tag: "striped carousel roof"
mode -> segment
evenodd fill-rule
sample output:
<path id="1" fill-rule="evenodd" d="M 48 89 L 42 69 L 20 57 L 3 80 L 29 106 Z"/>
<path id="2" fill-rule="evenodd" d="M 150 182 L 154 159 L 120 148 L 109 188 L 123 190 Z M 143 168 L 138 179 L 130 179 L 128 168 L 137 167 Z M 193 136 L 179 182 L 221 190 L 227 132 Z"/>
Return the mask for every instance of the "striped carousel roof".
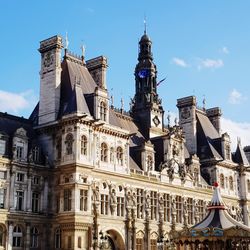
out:
<path id="1" fill-rule="evenodd" d="M 191 228 L 194 230 L 200 230 L 206 228 L 216 228 L 225 230 L 226 229 L 233 227 L 239 227 L 249 231 L 250 229 L 249 227 L 237 221 L 230 216 L 220 194 L 219 188 L 217 183 L 215 183 L 214 186 L 214 191 L 212 199 L 209 206 L 207 207 L 209 212 L 207 216 L 200 222 Z"/>

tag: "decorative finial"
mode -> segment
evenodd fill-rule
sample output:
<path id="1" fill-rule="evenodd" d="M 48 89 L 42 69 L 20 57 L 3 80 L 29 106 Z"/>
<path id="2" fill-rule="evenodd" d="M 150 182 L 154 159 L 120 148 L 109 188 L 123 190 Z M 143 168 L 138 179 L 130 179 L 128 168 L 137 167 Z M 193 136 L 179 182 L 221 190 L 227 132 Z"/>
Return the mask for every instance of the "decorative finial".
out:
<path id="1" fill-rule="evenodd" d="M 80 48 L 81 48 L 82 56 L 83 59 L 85 57 L 85 53 L 86 47 L 83 43 Z"/>
<path id="2" fill-rule="evenodd" d="M 69 43 L 68 38 L 68 33 L 66 31 L 65 44 L 65 48 L 67 51 Z"/>
<path id="3" fill-rule="evenodd" d="M 122 97 L 121 99 L 121 109 L 122 113 L 124 109 L 124 102 Z"/>
<path id="4" fill-rule="evenodd" d="M 174 120 L 175 126 L 179 125 L 178 124 L 178 120 L 176 116 Z"/>
<path id="5" fill-rule="evenodd" d="M 241 138 L 239 137 L 237 137 L 237 144 L 240 145 L 241 145 Z"/>
<path id="6" fill-rule="evenodd" d="M 115 107 L 114 106 L 114 98 L 112 93 L 110 98 L 111 102 L 111 108 Z"/>
<path id="7" fill-rule="evenodd" d="M 148 33 L 147 32 L 146 18 L 146 15 L 144 13 L 144 34 Z"/>
<path id="8" fill-rule="evenodd" d="M 167 119 L 168 121 L 168 127 L 170 127 L 170 120 L 171 116 L 170 115 L 170 111 L 168 111 Z"/>
<path id="9" fill-rule="evenodd" d="M 203 97 L 203 103 L 202 101 L 203 105 L 203 110 L 207 109 L 206 108 L 206 99 L 204 94 Z"/>

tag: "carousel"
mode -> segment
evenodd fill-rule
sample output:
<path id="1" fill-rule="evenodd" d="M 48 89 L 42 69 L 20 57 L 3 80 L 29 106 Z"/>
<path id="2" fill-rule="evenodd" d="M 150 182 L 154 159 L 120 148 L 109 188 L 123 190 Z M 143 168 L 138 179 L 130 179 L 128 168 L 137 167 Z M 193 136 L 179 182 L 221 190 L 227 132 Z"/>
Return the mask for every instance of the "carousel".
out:
<path id="1" fill-rule="evenodd" d="M 178 250 L 184 249 L 185 250 L 196 250 L 200 249 L 205 250 L 250 250 L 250 227 L 244 225 L 237 221 L 233 219 L 227 211 L 227 208 L 224 203 L 221 197 L 217 183 L 215 183 L 213 196 L 210 204 L 207 208 L 208 210 L 208 214 L 202 221 L 190 228 L 185 227 L 182 231 L 173 232 L 173 240 Z"/>

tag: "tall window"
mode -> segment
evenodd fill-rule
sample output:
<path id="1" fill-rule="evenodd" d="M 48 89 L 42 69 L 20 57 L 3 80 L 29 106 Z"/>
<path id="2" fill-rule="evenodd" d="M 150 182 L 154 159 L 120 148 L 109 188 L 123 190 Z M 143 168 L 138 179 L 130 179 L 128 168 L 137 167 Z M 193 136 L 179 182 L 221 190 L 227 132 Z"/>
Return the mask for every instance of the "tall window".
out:
<path id="1" fill-rule="evenodd" d="M 124 197 L 119 197 L 118 195 L 117 200 L 117 216 L 124 216 Z"/>
<path id="2" fill-rule="evenodd" d="M 17 159 L 21 159 L 25 156 L 23 155 L 24 153 L 24 146 L 23 145 L 20 145 L 16 146 L 16 155 Z"/>
<path id="3" fill-rule="evenodd" d="M 68 249 L 71 249 L 72 245 L 72 237 L 70 236 L 68 236 Z"/>
<path id="4" fill-rule="evenodd" d="M 13 247 L 21 247 L 22 245 L 22 235 L 23 237 L 21 227 L 17 225 L 17 226 L 14 227 L 13 232 Z"/>
<path id="5" fill-rule="evenodd" d="M 193 224 L 193 200 L 192 198 L 188 198 L 187 201 L 187 210 L 188 214 L 187 223 L 189 224 Z"/>
<path id="6" fill-rule="evenodd" d="M 205 216 L 204 205 L 205 205 L 203 200 L 198 200 L 197 205 L 197 207 L 199 219 L 200 222 L 204 217 Z"/>
<path id="7" fill-rule="evenodd" d="M 31 247 L 33 248 L 37 248 L 38 246 L 38 231 L 36 227 L 32 227 L 34 228 L 31 228 Z"/>
<path id="8" fill-rule="evenodd" d="M 108 215 L 108 210 L 109 200 L 109 196 L 105 194 L 101 194 L 101 214 L 106 215 Z"/>
<path id="9" fill-rule="evenodd" d="M 32 212 L 36 212 L 35 213 L 39 212 L 39 193 L 33 192 L 32 195 Z"/>
<path id="10" fill-rule="evenodd" d="M 151 191 L 151 219 L 154 220 L 156 219 L 157 215 L 157 202 L 158 198 L 157 196 L 157 192 Z"/>
<path id="11" fill-rule="evenodd" d="M 0 224 L 0 246 L 4 246 L 5 244 L 4 242 L 5 238 L 4 240 L 5 236 L 4 233 L 4 229 Z"/>
<path id="12" fill-rule="evenodd" d="M 59 228 L 57 228 L 55 232 L 55 249 L 60 249 L 61 247 L 61 229 Z"/>
<path id="13" fill-rule="evenodd" d="M 5 140 L 1 138 L 1 135 L 0 137 L 0 155 L 4 155 L 6 151 L 6 141 Z"/>
<path id="14" fill-rule="evenodd" d="M 100 104 L 100 119 L 104 121 L 106 121 L 107 108 L 105 102 L 101 101 Z"/>
<path id="15" fill-rule="evenodd" d="M 67 134 L 65 142 L 66 148 L 66 153 L 67 155 L 71 155 L 73 152 L 73 135 L 71 134 Z"/>
<path id="16" fill-rule="evenodd" d="M 149 249 L 153 250 L 157 250 L 157 240 L 156 239 L 152 239 L 150 240 L 151 248 Z"/>
<path id="17" fill-rule="evenodd" d="M 82 246 L 82 241 L 81 237 L 78 237 L 78 248 L 81 248 Z"/>
<path id="18" fill-rule="evenodd" d="M 176 222 L 178 223 L 182 223 L 182 197 L 180 196 L 176 196 Z"/>
<path id="19" fill-rule="evenodd" d="M 81 188 L 80 193 L 80 210 L 83 211 L 87 211 L 87 207 L 88 195 L 88 190 L 82 190 Z"/>
<path id="20" fill-rule="evenodd" d="M 116 151 L 117 156 L 117 160 L 118 164 L 123 165 L 123 149 L 121 147 L 117 147 L 117 153 Z"/>
<path id="21" fill-rule="evenodd" d="M 62 148 L 61 144 L 62 142 L 61 138 L 58 138 L 56 142 L 56 152 L 58 161 L 60 158 L 61 160 L 61 152 Z"/>
<path id="22" fill-rule="evenodd" d="M 106 143 L 102 143 L 101 146 L 101 161 L 106 162 L 108 161 L 108 148 Z"/>
<path id="23" fill-rule="evenodd" d="M 147 163 L 146 161 L 147 165 L 147 169 L 148 171 L 153 170 L 153 161 L 152 156 L 148 155 L 147 158 Z"/>
<path id="24" fill-rule="evenodd" d="M 81 154 L 83 155 L 87 155 L 87 137 L 84 135 L 82 135 L 81 140 Z"/>
<path id="25" fill-rule="evenodd" d="M 71 209 L 71 203 L 72 197 L 72 193 L 70 189 L 65 189 L 64 192 L 64 211 L 70 211 Z"/>
<path id="26" fill-rule="evenodd" d="M 7 189 L 0 189 L 0 209 L 3 209 L 5 205 L 6 190 Z"/>
<path id="27" fill-rule="evenodd" d="M 144 249 L 143 246 L 143 239 L 141 238 L 136 238 L 136 250 L 143 250 Z"/>
<path id="28" fill-rule="evenodd" d="M 33 160 L 34 162 L 38 162 L 39 160 L 39 149 L 36 145 L 36 147 L 34 147 L 32 151 L 34 152 L 32 152 L 33 154 Z"/>
<path id="29" fill-rule="evenodd" d="M 20 182 L 24 182 L 24 173 L 17 173 L 16 177 L 16 181 Z"/>
<path id="30" fill-rule="evenodd" d="M 233 178 L 231 175 L 229 178 L 229 186 L 230 190 L 233 190 L 234 189 L 233 185 L 234 187 Z M 250 184 L 249 187 L 248 192 L 250 192 Z"/>
<path id="31" fill-rule="evenodd" d="M 225 188 L 225 186 L 224 175 L 222 174 L 220 174 L 220 184 L 221 188 Z"/>
<path id="32" fill-rule="evenodd" d="M 143 210 L 144 212 L 143 206 L 144 208 L 144 190 L 142 189 L 137 189 L 137 218 L 141 219 L 144 217 Z"/>
<path id="33" fill-rule="evenodd" d="M 16 210 L 20 210 L 19 211 L 23 210 L 24 195 L 24 192 L 22 191 L 16 191 L 16 198 L 15 196 L 16 200 Z"/>
<path id="34" fill-rule="evenodd" d="M 168 194 L 164 194 L 163 199 L 164 197 L 164 221 L 170 222 L 170 216 L 171 218 L 170 214 L 171 216 L 170 211 L 170 195 Z"/>

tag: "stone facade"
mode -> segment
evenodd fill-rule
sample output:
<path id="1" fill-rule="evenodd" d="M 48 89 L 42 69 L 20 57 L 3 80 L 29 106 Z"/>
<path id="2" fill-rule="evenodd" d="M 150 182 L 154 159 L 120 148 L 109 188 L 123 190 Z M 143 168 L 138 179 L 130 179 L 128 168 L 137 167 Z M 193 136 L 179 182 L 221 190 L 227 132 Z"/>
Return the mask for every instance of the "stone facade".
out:
<path id="1" fill-rule="evenodd" d="M 43 41 L 39 50 L 42 56 L 40 90 L 40 101 L 28 120 L 0 112 L 0 249 L 12 250 L 29 249 L 85 249 L 156 250 L 158 238 L 171 239 L 171 230 L 177 230 L 197 223 L 206 215 L 206 207 L 211 198 L 213 188 L 211 184 L 216 181 L 220 183 L 221 191 L 231 216 L 249 226 L 250 185 L 249 158 L 249 148 L 242 149 L 239 140 L 236 152 L 232 154 L 230 147 L 230 138 L 228 134 L 220 135 L 220 120 L 221 112 L 219 108 L 206 109 L 197 107 L 195 96 L 178 99 L 177 104 L 180 115 L 179 125 L 164 125 L 164 111 L 157 93 L 157 72 L 151 49 L 152 42 L 146 33 L 141 37 L 138 63 L 135 69 L 135 96 L 132 101 L 129 113 L 114 108 L 107 89 L 106 77 L 107 59 L 101 56 L 85 62 L 84 55 L 80 57 L 74 55 L 65 48 L 63 61 L 61 62 L 62 37 L 56 36 Z"/>

